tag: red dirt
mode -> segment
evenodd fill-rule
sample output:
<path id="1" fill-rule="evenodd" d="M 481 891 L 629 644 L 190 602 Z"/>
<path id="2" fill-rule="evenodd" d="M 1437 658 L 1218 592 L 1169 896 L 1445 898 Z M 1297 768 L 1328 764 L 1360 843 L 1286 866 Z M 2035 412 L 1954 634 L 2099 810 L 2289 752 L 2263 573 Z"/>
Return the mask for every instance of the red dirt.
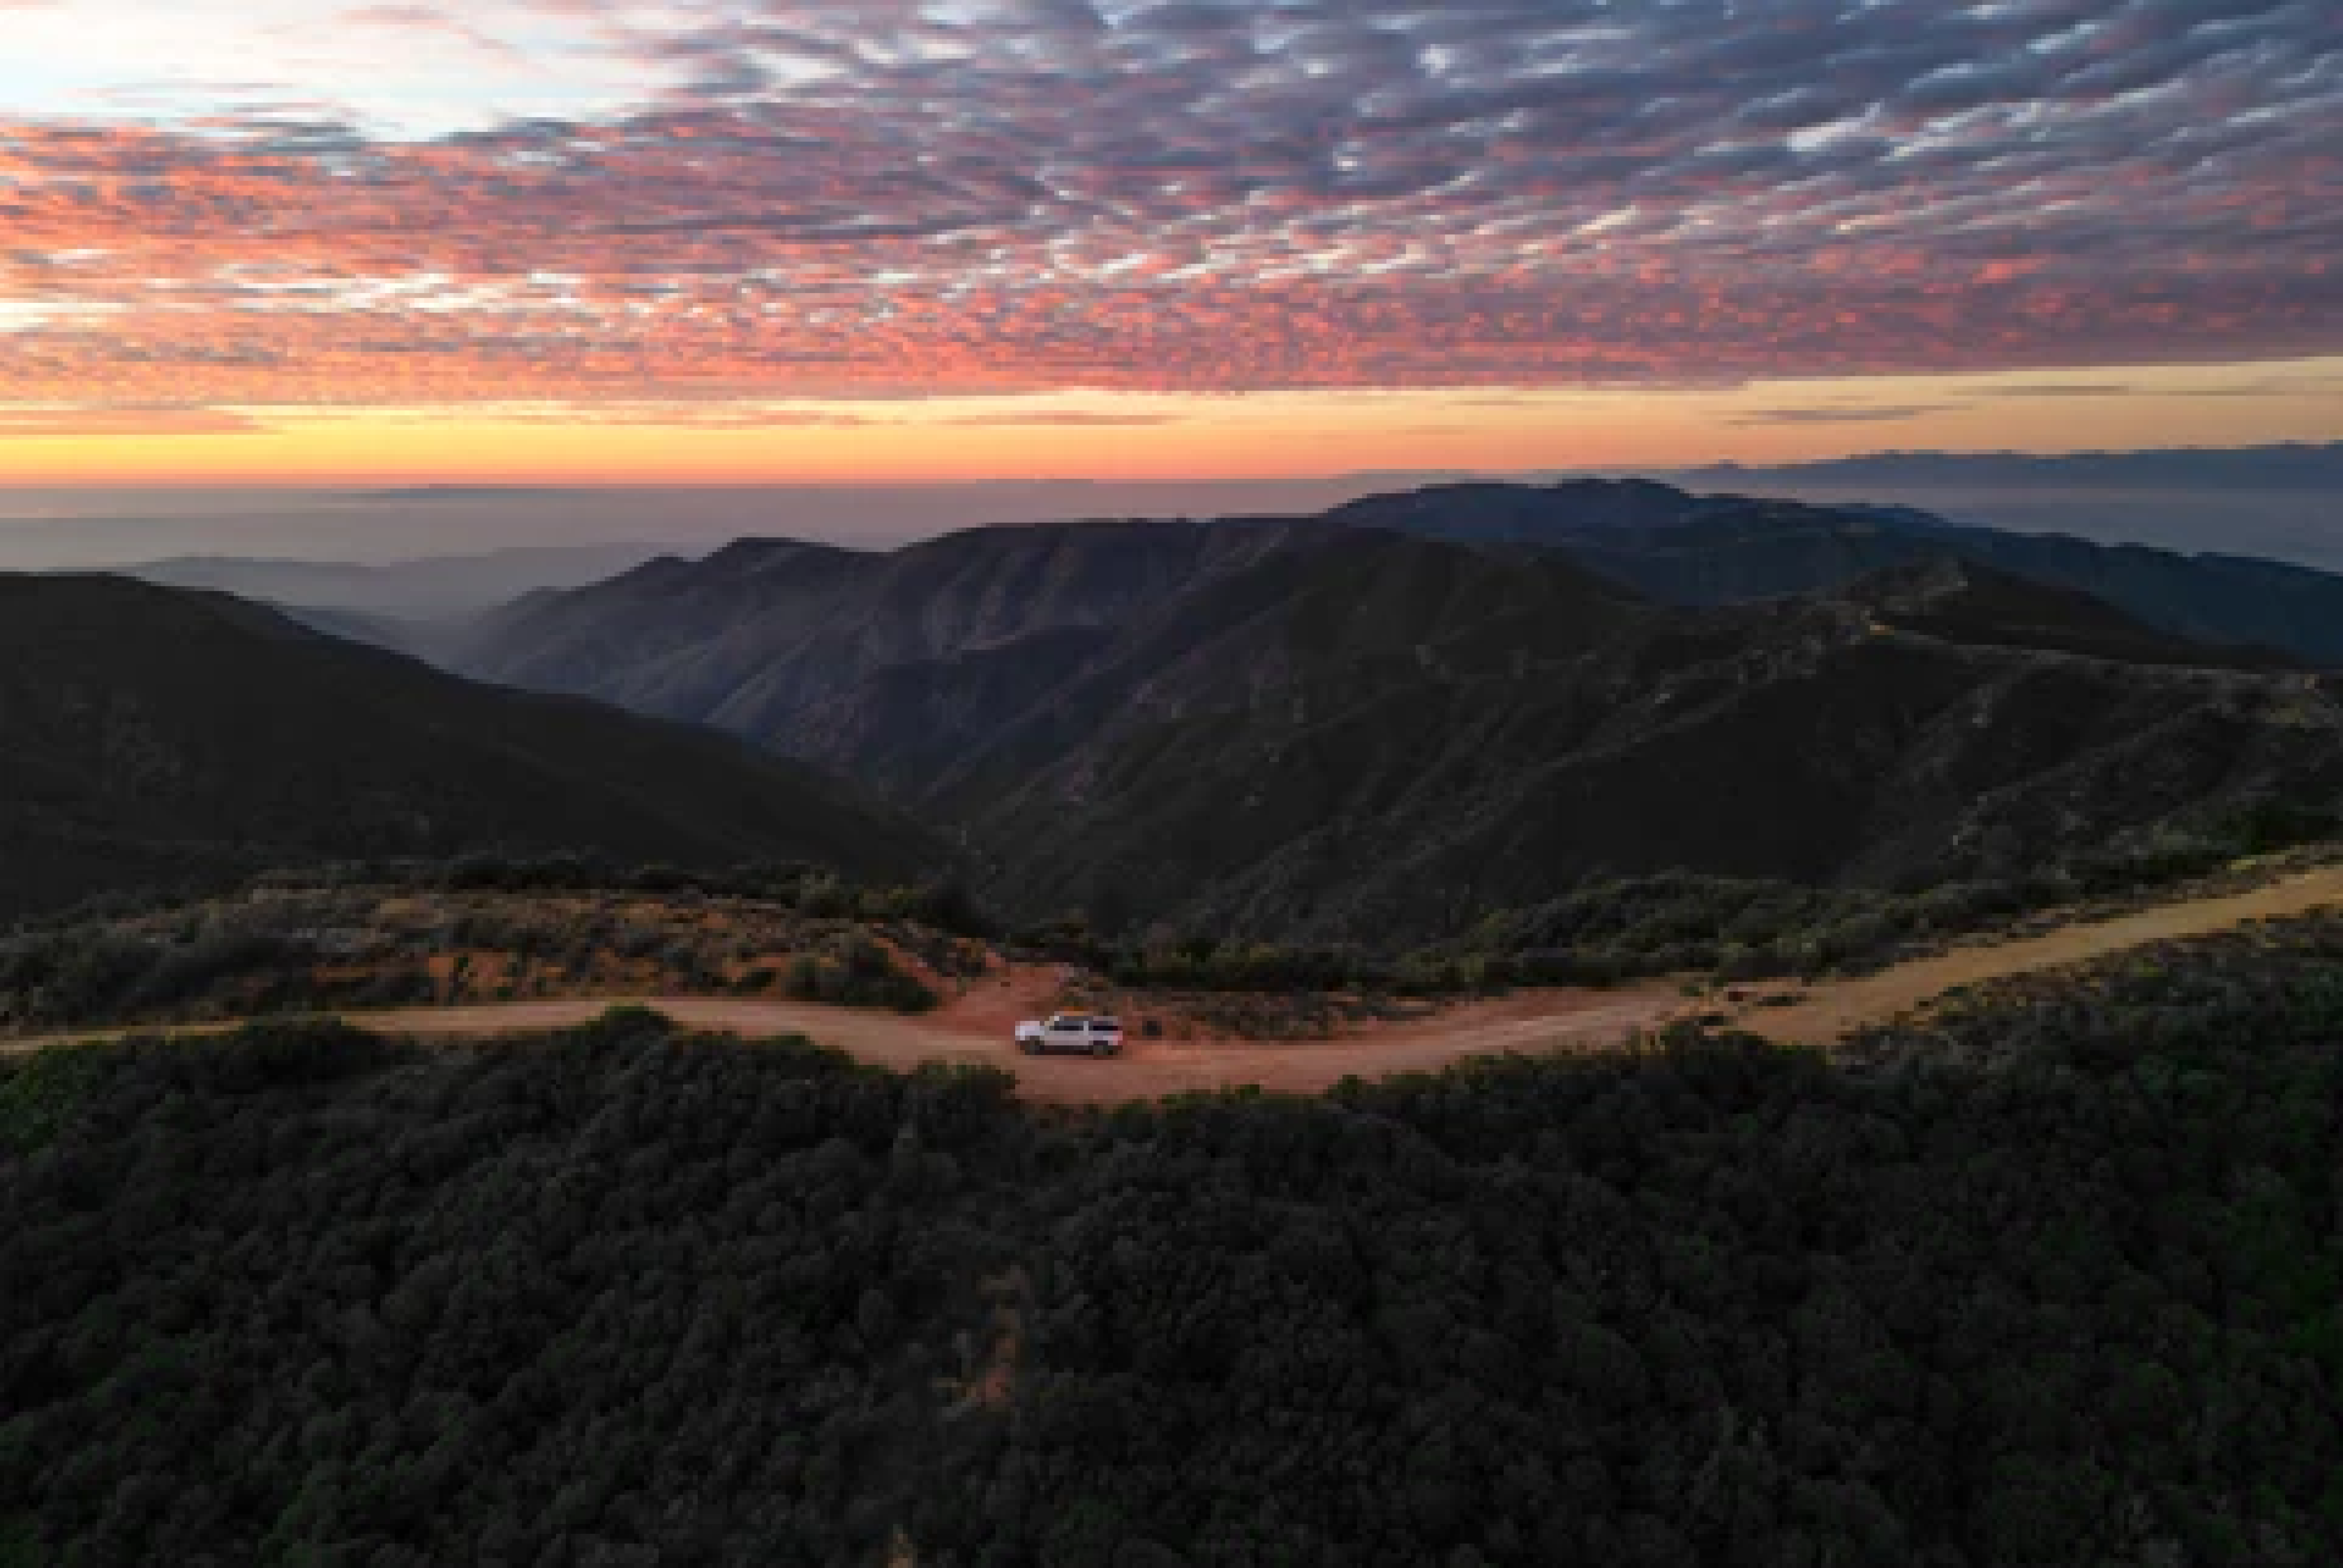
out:
<path id="1" fill-rule="evenodd" d="M 579 998 L 349 1014 L 349 1022 L 375 1031 L 436 1039 L 481 1039 L 578 1025 L 623 1004 L 650 1007 L 689 1028 L 755 1038 L 800 1034 L 871 1063 L 904 1070 L 930 1061 L 986 1064 L 1014 1071 L 1026 1099 L 1054 1103 L 1109 1104 L 1246 1085 L 1283 1093 L 1320 1093 L 1347 1076 L 1375 1078 L 1438 1068 L 1473 1055 L 1617 1044 L 1681 1010 L 1684 999 L 1673 989 L 1654 986 L 1604 991 L 1536 991 L 1459 1006 L 1423 1020 L 1364 1026 L 1339 1036 L 1302 1041 L 1129 1040 L 1124 1055 L 1107 1060 L 1061 1056 L 1026 1058 L 1012 1044 L 1015 1023 L 1044 1012 L 1058 979 L 1055 970 L 1028 969 L 980 981 L 932 1013 L 913 1017 L 785 1000 L 701 997 Z M 141 1032 L 194 1035 L 223 1032 L 233 1024 L 152 1030 L 108 1030 L 8 1044 L 0 1050 L 21 1053 L 55 1043 Z"/>
<path id="2" fill-rule="evenodd" d="M 1247 1085 L 1283 1093 L 1320 1093 L 1349 1075 L 1370 1079 L 1439 1068 L 1473 1056 L 1610 1047 L 1703 1008 L 1672 985 L 1654 983 L 1610 990 L 1527 990 L 1402 1022 L 1364 1024 L 1333 1036 L 1302 1041 L 1131 1039 L 1121 1059 L 1023 1058 L 1011 1043 L 1016 1021 L 1045 1013 L 1062 977 L 1059 970 L 1033 966 L 975 980 L 933 1013 L 915 1017 L 783 1000 L 699 997 L 579 998 L 351 1015 L 352 1023 L 378 1031 L 441 1039 L 485 1039 L 584 1023 L 618 1004 L 649 1006 L 689 1028 L 761 1038 L 799 1033 L 870 1062 L 900 1070 L 931 1061 L 991 1064 L 1015 1072 L 1026 1098 L 1051 1103 L 1109 1104 Z M 1959 984 L 2077 963 L 2145 942 L 2215 931 L 2253 920 L 2343 903 L 2343 868 L 2321 868 L 2241 893 L 2184 901 L 2016 940 L 1966 946 L 1868 976 L 1811 986 L 1791 1008 L 1745 1008 L 1735 1022 L 1776 1040 L 1828 1047 L 1859 1024 L 1887 1021 Z M 216 1034 L 233 1024 L 156 1031 L 113 1029 L 0 1044 L 0 1053 L 24 1053 L 49 1045 L 144 1032 Z"/>

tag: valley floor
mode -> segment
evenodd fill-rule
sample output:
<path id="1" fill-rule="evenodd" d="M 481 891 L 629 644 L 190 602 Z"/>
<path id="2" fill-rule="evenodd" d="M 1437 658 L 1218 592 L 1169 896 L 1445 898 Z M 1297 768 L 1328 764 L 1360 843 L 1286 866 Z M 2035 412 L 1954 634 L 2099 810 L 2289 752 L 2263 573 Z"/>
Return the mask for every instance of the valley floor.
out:
<path id="1" fill-rule="evenodd" d="M 914 1017 L 800 1002 L 696 996 L 568 999 L 354 1014 L 349 1021 L 372 1031 L 441 1039 L 476 1039 L 584 1024 L 617 1005 L 649 1006 L 690 1029 L 754 1037 L 801 1034 L 872 1064 L 905 1070 L 930 1061 L 997 1066 L 1015 1072 L 1028 1099 L 1060 1104 L 1111 1104 L 1250 1084 L 1272 1092 L 1320 1093 L 1349 1076 L 1374 1080 L 1484 1055 L 1614 1046 L 1671 1021 L 1707 1012 L 1712 1004 L 1664 982 L 1605 990 L 1531 990 L 1451 1008 L 1426 1019 L 1361 1025 L 1328 1039 L 1279 1042 L 1134 1039 L 1118 1060 L 1021 1057 L 1011 1043 L 1016 1020 L 1049 1011 L 1056 971 L 1026 968 L 972 986 L 932 1013 Z M 2072 965 L 2142 945 L 2343 904 L 2343 867 L 2328 866 L 2284 878 L 2247 891 L 2198 898 L 2011 940 L 1960 947 L 1868 975 L 1798 988 L 1755 986 L 1728 1015 L 1735 1025 L 1778 1041 L 1828 1048 L 1859 1027 L 1886 1023 L 1958 987 Z M 147 1030 L 92 1031 L 0 1044 L 10 1054 Z M 179 1034 L 219 1033 L 232 1023 L 163 1030 Z"/>

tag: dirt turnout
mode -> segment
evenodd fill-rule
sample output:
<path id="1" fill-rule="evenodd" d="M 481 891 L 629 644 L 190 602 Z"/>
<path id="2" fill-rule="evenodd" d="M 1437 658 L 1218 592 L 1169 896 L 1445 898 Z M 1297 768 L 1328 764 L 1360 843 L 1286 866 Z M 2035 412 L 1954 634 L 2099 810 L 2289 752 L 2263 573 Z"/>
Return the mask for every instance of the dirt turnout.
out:
<path id="1" fill-rule="evenodd" d="M 1120 1103 L 1192 1091 L 1252 1085 L 1275 1092 L 1320 1093 L 1348 1076 L 1373 1079 L 1440 1067 L 1475 1055 L 1608 1047 L 1704 1008 L 1673 984 L 1653 983 L 1608 990 L 1537 990 L 1459 1006 L 1422 1020 L 1362 1026 L 1332 1038 L 1300 1041 L 1132 1040 L 1121 1060 L 1021 1057 L 1011 1044 L 1014 1022 L 1046 1011 L 1054 980 L 1046 970 L 1028 970 L 975 986 L 932 1014 L 916 1017 L 779 1000 L 693 997 L 593 998 L 350 1015 L 350 1022 L 373 1030 L 432 1039 L 481 1039 L 581 1024 L 628 1003 L 656 1009 L 689 1028 L 758 1038 L 799 1033 L 872 1063 L 903 1070 L 931 1061 L 990 1064 L 1014 1071 L 1028 1099 L 1063 1104 Z M 2247 892 L 2200 899 L 2064 928 L 2041 936 L 1962 947 L 1865 977 L 1817 984 L 1789 1008 L 1745 1008 L 1735 1017 L 1741 1026 L 1781 1041 L 1828 1047 L 1858 1025 L 1888 1021 L 1956 986 L 2082 962 L 2131 947 L 2343 904 L 2343 867 L 2327 867 L 2283 879 Z M 136 1031 L 112 1030 L 0 1045 L 7 1053 Z M 232 1024 L 161 1031 L 216 1034 Z"/>

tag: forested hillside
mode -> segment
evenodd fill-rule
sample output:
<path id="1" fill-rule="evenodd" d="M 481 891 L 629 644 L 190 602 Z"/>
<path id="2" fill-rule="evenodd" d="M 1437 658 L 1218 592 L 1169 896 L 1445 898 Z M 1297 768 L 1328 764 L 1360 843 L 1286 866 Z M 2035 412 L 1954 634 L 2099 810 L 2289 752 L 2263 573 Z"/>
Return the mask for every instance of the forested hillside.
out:
<path id="1" fill-rule="evenodd" d="M 882 790 L 968 849 L 978 894 L 1017 924 L 1075 919 L 1105 936 L 1384 944 L 1449 940 L 1601 882 L 1686 873 L 1797 887 L 1909 890 L 1948 881 L 1995 881 L 2176 841 L 2256 848 L 2241 821 L 2328 822 L 2343 807 L 2343 714 L 2334 684 L 2281 648 L 2200 640 L 2070 585 L 1993 565 L 1931 520 L 1689 495 L 1654 484 L 1465 487 L 1374 499 L 1313 520 L 1098 524 L 970 532 L 886 555 L 748 540 L 704 562 L 659 561 L 606 586 L 518 605 L 473 648 L 474 670 L 709 722 Z M 1751 577 L 1718 552 L 1726 535 L 1763 546 L 1785 575 Z M 1616 551 L 1725 576 L 1691 584 L 1622 569 Z M 1721 601 L 1842 584 L 1764 603 L 1658 603 L 1620 578 L 1671 598 Z M 2059 541 L 2026 541 L 2026 561 L 2065 559 Z"/>
<path id="2" fill-rule="evenodd" d="M 1363 534 L 1283 549 L 1222 577 L 1152 617 L 935 786 L 923 808 L 968 825 L 989 896 L 1029 918 L 1079 910 L 1099 928 L 1353 941 L 1447 936 L 1600 880 L 1684 871 L 1801 884 L 1909 889 L 2057 866 L 2141 834 L 2201 832 L 2278 807 L 2310 819 L 2343 801 L 2343 715 L 2332 680 L 2223 668 L 2240 658 L 2189 648 L 2096 603 L 1963 567 L 1839 598 L 1686 612 L 1638 604 L 1559 556 Z"/>
<path id="3" fill-rule="evenodd" d="M 729 739 L 591 704 L 475 685 L 405 658 L 325 637 L 243 600 L 106 578 L 0 577 L 0 920 L 121 890 L 214 886 L 270 869 L 337 859 L 589 850 L 618 860 L 724 868 L 748 861 L 809 861 L 880 880 L 910 880 L 941 865 L 945 851 L 921 829 L 850 788 Z"/>
<path id="4" fill-rule="evenodd" d="M 1294 1102 L 1237 1098 L 1088 1115 L 1028 1114 L 996 1075 L 885 1076 L 804 1048 L 677 1039 L 640 1016 L 537 1043 L 428 1054 L 328 1029 L 270 1030 L 222 1043 L 53 1053 L 0 1074 L 0 1561 L 605 1563 L 1563 1564 L 2302 1565 L 2343 1555 L 2343 920 L 2330 917 L 2137 956 L 2080 979 L 2028 982 L 1934 1029 L 1873 1038 L 1857 1070 L 1736 1040 L 1684 1037 L 1641 1057 L 1511 1062 Z"/>

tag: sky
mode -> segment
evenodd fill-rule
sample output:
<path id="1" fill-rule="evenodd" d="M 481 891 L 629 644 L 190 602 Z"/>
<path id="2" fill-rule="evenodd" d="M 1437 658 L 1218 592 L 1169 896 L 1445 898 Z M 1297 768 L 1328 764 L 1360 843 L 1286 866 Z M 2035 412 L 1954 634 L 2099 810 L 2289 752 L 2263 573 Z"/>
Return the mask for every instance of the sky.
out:
<path id="1" fill-rule="evenodd" d="M 2043 450 L 2343 438 L 2343 5 L 2326 0 L 0 0 L 0 485 L 522 481 L 922 485 L 990 480 L 1267 478 L 1373 468 L 1510 470 L 1792 459 L 1879 447 Z"/>

